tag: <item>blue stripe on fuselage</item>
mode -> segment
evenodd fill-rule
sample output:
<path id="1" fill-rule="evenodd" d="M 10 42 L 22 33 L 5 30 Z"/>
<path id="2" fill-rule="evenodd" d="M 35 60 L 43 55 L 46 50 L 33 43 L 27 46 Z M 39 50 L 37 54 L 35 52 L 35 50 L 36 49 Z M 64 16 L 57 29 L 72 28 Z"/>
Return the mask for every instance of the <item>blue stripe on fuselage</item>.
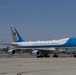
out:
<path id="1" fill-rule="evenodd" d="M 69 39 L 65 44 L 59 45 L 38 45 L 34 46 L 36 45 L 32 46 L 34 45 L 30 46 L 17 46 L 20 48 L 44 48 L 57 47 L 76 47 L 76 38 L 69 38 Z"/>

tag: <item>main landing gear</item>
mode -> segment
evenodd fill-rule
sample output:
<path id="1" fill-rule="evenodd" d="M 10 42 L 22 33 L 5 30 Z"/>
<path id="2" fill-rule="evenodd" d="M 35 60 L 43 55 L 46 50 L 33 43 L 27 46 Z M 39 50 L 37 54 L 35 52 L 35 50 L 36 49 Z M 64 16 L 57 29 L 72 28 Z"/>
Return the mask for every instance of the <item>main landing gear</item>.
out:
<path id="1" fill-rule="evenodd" d="M 72 56 L 76 58 L 76 55 L 74 55 Z"/>
<path id="2" fill-rule="evenodd" d="M 73 53 L 73 57 L 75 57 L 76 59 L 76 53 Z"/>
<path id="3" fill-rule="evenodd" d="M 54 58 L 58 58 L 58 55 L 56 54 L 53 55 Z"/>
<path id="4" fill-rule="evenodd" d="M 49 54 L 46 54 L 42 55 L 36 57 L 38 58 L 50 58 L 50 55 Z M 53 56 L 54 58 L 58 58 L 58 54 L 54 54 Z"/>

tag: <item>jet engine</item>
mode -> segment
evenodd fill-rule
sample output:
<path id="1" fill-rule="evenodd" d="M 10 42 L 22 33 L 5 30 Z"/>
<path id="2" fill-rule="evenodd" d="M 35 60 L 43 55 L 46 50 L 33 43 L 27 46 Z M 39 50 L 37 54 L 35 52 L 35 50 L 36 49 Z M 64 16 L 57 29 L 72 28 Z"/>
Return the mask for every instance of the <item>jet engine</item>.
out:
<path id="1" fill-rule="evenodd" d="M 7 53 L 11 55 L 14 54 L 15 54 L 15 50 L 13 49 L 9 49 Z"/>
<path id="2" fill-rule="evenodd" d="M 37 56 L 41 56 L 42 55 L 41 51 L 37 50 L 33 50 L 32 53 L 32 55 Z"/>

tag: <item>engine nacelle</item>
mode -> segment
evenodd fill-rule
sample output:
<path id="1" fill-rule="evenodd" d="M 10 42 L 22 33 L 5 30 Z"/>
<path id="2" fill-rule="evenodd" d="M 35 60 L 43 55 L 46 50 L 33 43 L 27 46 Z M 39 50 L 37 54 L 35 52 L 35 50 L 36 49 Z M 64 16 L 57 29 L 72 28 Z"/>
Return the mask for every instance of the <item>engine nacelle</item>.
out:
<path id="1" fill-rule="evenodd" d="M 15 54 L 15 50 L 14 49 L 10 49 L 10 51 L 9 49 L 7 53 L 11 55 L 14 54 Z"/>
<path id="2" fill-rule="evenodd" d="M 37 56 L 41 56 L 41 51 L 37 50 L 33 50 L 32 53 L 32 55 Z"/>

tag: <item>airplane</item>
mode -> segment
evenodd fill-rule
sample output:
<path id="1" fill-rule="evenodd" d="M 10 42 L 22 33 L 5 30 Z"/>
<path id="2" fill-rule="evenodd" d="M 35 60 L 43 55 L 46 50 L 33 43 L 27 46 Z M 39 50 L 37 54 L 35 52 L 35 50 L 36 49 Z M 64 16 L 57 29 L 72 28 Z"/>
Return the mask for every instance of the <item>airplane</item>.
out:
<path id="1" fill-rule="evenodd" d="M 12 26 L 10 27 L 13 40 L 14 41 L 10 44 L 4 43 L 6 44 L 0 43 L 2 45 L 6 45 L 13 46 L 13 48 L 8 48 L 7 53 L 10 54 L 15 54 L 17 50 L 18 51 L 24 50 L 22 51 L 27 52 L 31 54 L 32 55 L 36 56 L 37 58 L 46 57 L 50 57 L 50 54 L 54 54 L 53 57 L 58 57 L 58 53 L 65 53 L 72 54 L 74 58 L 75 56 L 76 58 L 76 38 L 65 38 L 57 40 L 45 41 L 38 41 L 40 40 L 36 41 L 27 41 L 29 42 L 24 41 L 14 26 Z"/>

